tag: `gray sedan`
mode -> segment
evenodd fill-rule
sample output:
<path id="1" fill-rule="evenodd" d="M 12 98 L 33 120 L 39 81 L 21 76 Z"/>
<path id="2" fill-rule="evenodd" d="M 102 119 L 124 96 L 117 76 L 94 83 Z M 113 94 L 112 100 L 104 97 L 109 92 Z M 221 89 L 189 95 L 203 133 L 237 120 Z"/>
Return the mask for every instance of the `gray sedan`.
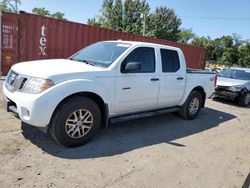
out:
<path id="1" fill-rule="evenodd" d="M 218 74 L 217 82 L 215 90 L 215 97 L 227 99 L 237 101 L 240 105 L 245 106 L 247 106 L 250 102 L 250 69 L 248 68 L 232 68 L 225 70 Z"/>

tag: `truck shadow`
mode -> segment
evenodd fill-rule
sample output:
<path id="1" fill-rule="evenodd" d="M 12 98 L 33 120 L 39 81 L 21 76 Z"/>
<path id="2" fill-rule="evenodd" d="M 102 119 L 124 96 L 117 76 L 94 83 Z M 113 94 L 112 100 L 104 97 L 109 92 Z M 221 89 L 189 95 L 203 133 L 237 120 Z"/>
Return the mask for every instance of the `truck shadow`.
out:
<path id="1" fill-rule="evenodd" d="M 163 143 L 170 144 L 176 147 L 186 147 L 186 145 L 176 143 L 175 140 L 181 138 L 202 132 L 220 125 L 222 123 L 230 120 L 236 118 L 234 115 L 213 109 L 208 108 L 204 108 L 196 119 L 190 121 L 184 120 L 173 114 L 166 114 L 138 119 L 115 124 L 110 126 L 106 129 L 101 129 L 97 136 L 88 143 L 83 146 L 75 148 L 66 148 L 58 144 L 47 134 L 42 133 L 41 131 L 22 122 L 22 133 L 24 137 L 40 148 L 45 152 L 51 155 L 61 158 L 75 159 L 94 158 L 110 156 L 121 154 L 145 147 Z"/>

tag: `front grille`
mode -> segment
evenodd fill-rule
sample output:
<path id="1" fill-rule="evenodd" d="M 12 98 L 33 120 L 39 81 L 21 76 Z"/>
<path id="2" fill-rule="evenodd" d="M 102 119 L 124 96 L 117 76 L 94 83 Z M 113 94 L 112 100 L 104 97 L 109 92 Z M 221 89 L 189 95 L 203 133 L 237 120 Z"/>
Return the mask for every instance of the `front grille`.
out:
<path id="1" fill-rule="evenodd" d="M 19 90 L 22 90 L 24 87 L 28 79 L 26 78 L 24 78 L 19 88 Z"/>
<path id="2" fill-rule="evenodd" d="M 219 92 L 224 91 L 228 90 L 227 89 L 227 86 L 217 86 L 215 90 Z"/>
<path id="3" fill-rule="evenodd" d="M 18 75 L 18 74 L 13 71 L 9 71 L 11 72 L 9 73 L 6 81 L 9 85 L 12 85 L 13 84 L 15 80 Z"/>
<path id="4" fill-rule="evenodd" d="M 25 85 L 25 84 L 27 81 L 29 79 L 19 74 L 14 72 L 15 71 L 10 71 L 10 72 L 7 77 L 6 82 L 6 88 L 11 92 L 17 91 L 21 91 Z"/>

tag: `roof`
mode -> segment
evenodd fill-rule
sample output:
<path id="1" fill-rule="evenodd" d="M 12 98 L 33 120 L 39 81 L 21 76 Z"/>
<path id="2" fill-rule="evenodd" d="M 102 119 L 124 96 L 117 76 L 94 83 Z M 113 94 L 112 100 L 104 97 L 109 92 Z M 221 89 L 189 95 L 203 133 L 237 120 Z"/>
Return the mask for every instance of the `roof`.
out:
<path id="1" fill-rule="evenodd" d="M 176 50 L 180 50 L 180 48 L 172 46 L 165 45 L 154 43 L 144 42 L 134 41 L 130 41 L 124 40 L 118 39 L 120 40 L 116 40 L 104 41 L 107 42 L 115 42 L 124 43 L 128 43 L 132 45 L 141 45 L 145 44 L 143 45 L 147 44 L 152 46 L 161 47 L 166 47 L 171 48 Z"/>

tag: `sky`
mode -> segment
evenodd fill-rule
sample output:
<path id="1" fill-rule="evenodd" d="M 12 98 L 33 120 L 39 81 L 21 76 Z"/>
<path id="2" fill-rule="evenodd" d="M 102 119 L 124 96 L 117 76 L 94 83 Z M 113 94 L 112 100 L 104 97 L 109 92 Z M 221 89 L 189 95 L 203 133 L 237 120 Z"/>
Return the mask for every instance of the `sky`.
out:
<path id="1" fill-rule="evenodd" d="M 147 0 L 151 8 L 151 12 L 153 12 L 157 6 L 166 6 L 175 10 L 175 12 L 182 20 L 181 28 L 190 29 L 199 36 L 209 36 L 213 39 L 226 35 L 238 34 L 245 40 L 250 40 L 250 1 L 248 0 L 174 0 Z M 19 9 L 30 13 L 34 7 L 44 7 L 52 13 L 59 11 L 64 13 L 67 20 L 83 23 L 87 23 L 87 19 L 100 16 L 100 12 L 103 0 L 33 0 L 21 0 L 22 3 Z"/>

